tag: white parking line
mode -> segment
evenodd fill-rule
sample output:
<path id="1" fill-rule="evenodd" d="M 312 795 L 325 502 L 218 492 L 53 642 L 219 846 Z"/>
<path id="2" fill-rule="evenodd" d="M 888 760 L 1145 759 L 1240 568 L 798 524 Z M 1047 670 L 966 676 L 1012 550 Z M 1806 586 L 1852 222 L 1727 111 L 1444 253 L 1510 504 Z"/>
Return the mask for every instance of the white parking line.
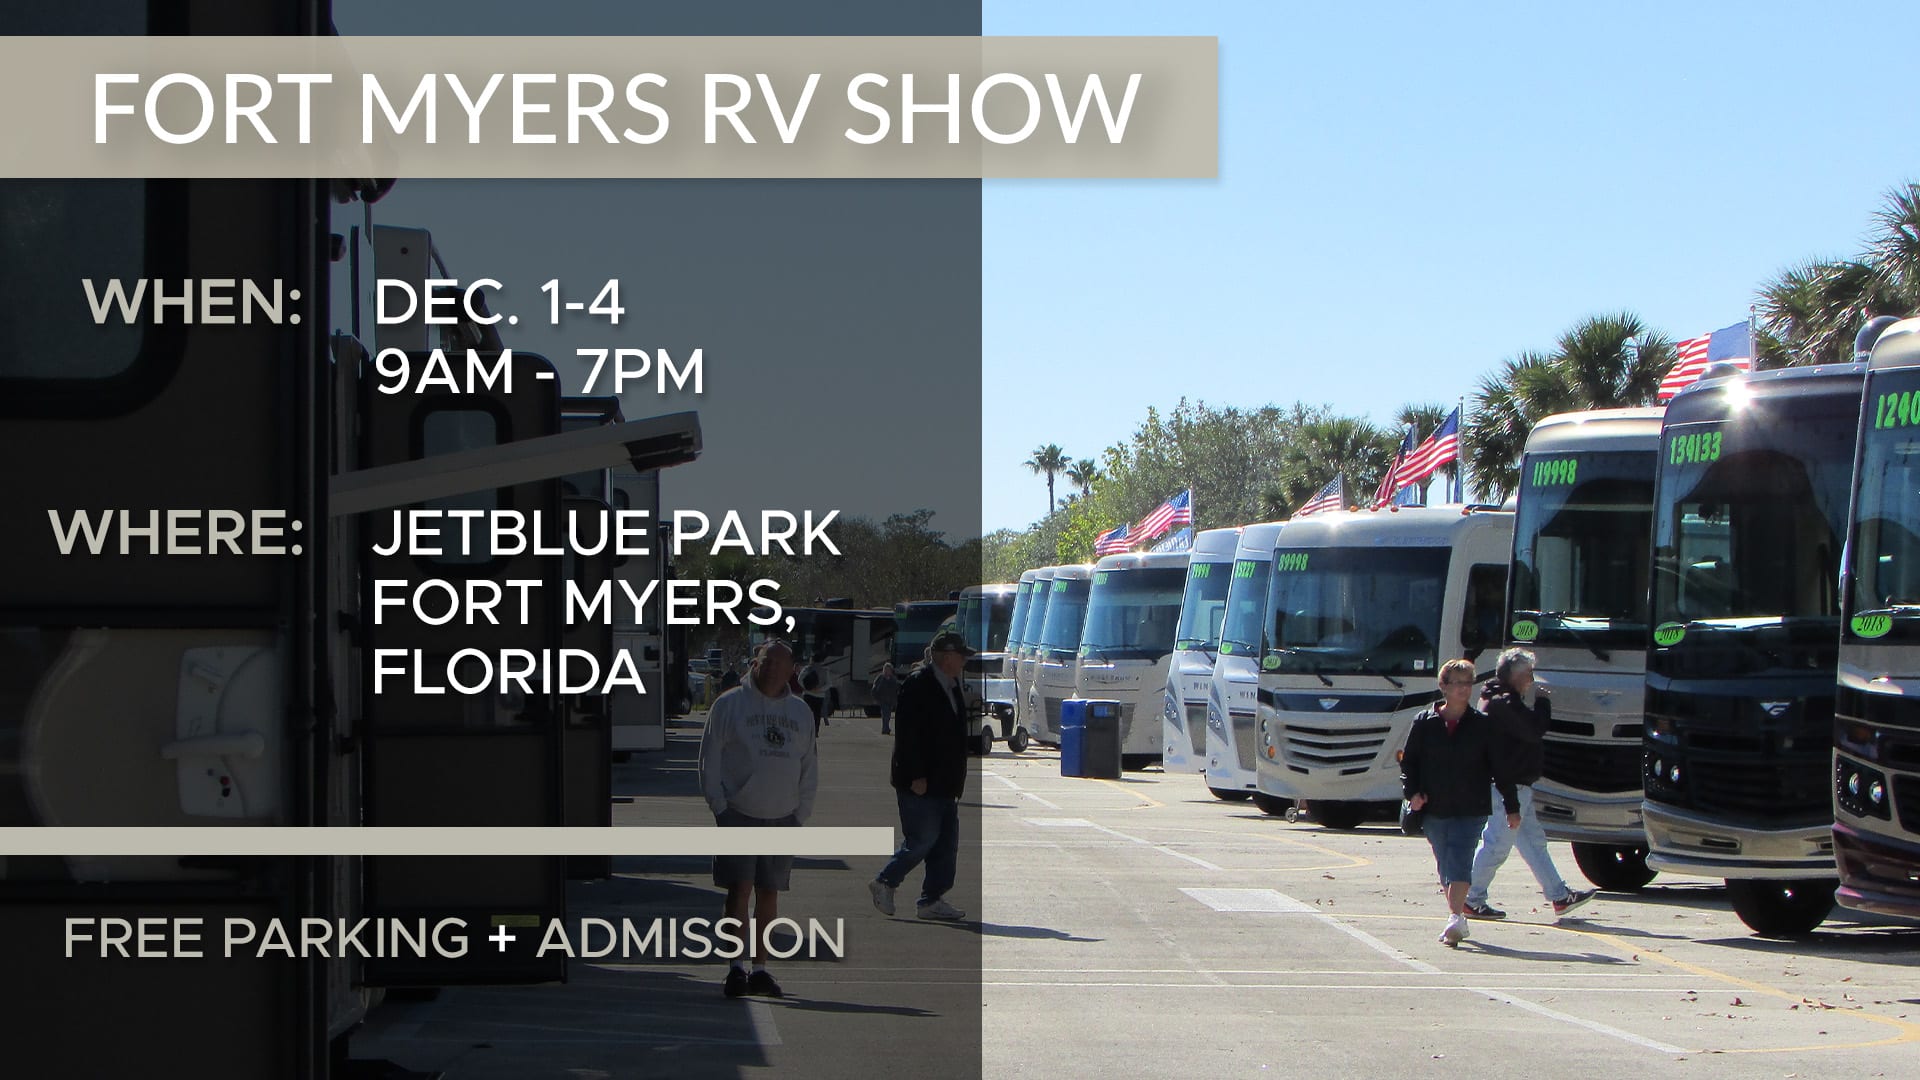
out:
<path id="1" fill-rule="evenodd" d="M 1271 889 L 1181 888 L 1181 892 L 1203 903 L 1217 911 L 1231 912 L 1314 913 L 1314 909 L 1308 905 Z"/>
<path id="2" fill-rule="evenodd" d="M 1252 911 L 1283 914 L 1303 913 L 1351 937 L 1375 951 L 1422 974 L 1437 976 L 1446 974 L 1435 966 L 1411 956 L 1375 937 L 1276 890 L 1215 890 L 1182 888 L 1182 892 L 1219 911 Z M 1483 986 L 1448 986 L 1440 985 L 1446 988 L 1481 994 L 1547 1018 L 1563 1022 L 1603 1035 L 1666 1054 L 1686 1053 L 1682 1049 L 1614 1027 L 1565 1013 L 1519 998 L 1508 992 Z M 1217 893 L 1272 893 L 1272 898 L 1241 898 L 1243 904 L 1257 899 L 1267 907 L 1221 907 L 1216 904 Z M 1620 992 L 1672 992 L 1667 987 L 1654 988 L 1621 988 Z M 1552 987 L 1529 987 L 1530 992 L 1547 992 Z"/>
<path id="3" fill-rule="evenodd" d="M 749 1002 L 748 1012 L 757 1041 L 763 1046 L 774 1047 L 783 1045 L 775 1020 L 771 1006 L 765 1001 L 755 1000 Z"/>
<path id="4" fill-rule="evenodd" d="M 1013 791 L 1046 807 L 1057 811 L 1063 809 L 1046 799 L 1021 787 L 1011 779 L 997 772 L 987 771 L 985 775 L 991 776 L 999 780 Z"/>
<path id="5" fill-rule="evenodd" d="M 1640 1036 L 1602 1023 L 1571 1015 L 1514 996 L 1505 992 L 1488 988 L 1473 987 L 1469 989 L 1542 1016 L 1574 1025 L 1596 1033 L 1612 1037 L 1662 1053 L 1674 1055 L 1687 1053 L 1684 1049 Z M 1536 993 L 1550 988 L 1538 987 L 1533 989 Z"/>

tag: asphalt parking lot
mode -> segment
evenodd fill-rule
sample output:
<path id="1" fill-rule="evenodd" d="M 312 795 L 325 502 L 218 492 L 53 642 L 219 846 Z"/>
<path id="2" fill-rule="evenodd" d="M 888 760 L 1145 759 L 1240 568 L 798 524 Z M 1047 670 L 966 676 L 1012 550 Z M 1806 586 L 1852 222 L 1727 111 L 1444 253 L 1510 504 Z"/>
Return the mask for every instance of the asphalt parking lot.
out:
<path id="1" fill-rule="evenodd" d="M 432 1000 L 385 1004 L 356 1039 L 353 1053 L 459 1078 L 905 1074 L 1007 1077 L 1080 1075 L 1461 1076 L 1574 1075 L 1905 1076 L 1920 1070 L 1920 927 L 1838 912 L 1818 934 L 1796 943 L 1756 939 L 1730 910 L 1718 881 L 1661 877 L 1640 894 L 1604 894 L 1576 915 L 1557 921 L 1516 856 L 1490 894 L 1509 920 L 1472 923 L 1472 937 L 1455 951 L 1435 940 L 1445 916 L 1426 843 L 1383 824 L 1344 833 L 1213 800 L 1197 777 L 1132 772 L 1119 782 L 1060 778 L 1056 753 L 995 750 L 969 788 L 982 834 L 964 850 L 956 901 L 974 916 L 961 927 L 879 916 L 864 896 L 872 860 L 802 860 L 782 913 L 846 919 L 847 958 L 774 965 L 789 995 L 781 1001 L 721 999 L 718 963 L 575 963 L 566 986 L 448 988 Z M 703 859 L 621 860 L 613 880 L 574 886 L 572 914 L 703 913 L 719 904 Z M 642 756 L 616 774 L 616 822 L 702 824 L 691 765 L 698 726 L 677 726 L 666 753 Z M 822 824 L 871 821 L 891 744 L 871 721 L 844 719 L 823 738 Z M 1562 873 L 1579 881 L 1570 850 L 1554 845 Z"/>

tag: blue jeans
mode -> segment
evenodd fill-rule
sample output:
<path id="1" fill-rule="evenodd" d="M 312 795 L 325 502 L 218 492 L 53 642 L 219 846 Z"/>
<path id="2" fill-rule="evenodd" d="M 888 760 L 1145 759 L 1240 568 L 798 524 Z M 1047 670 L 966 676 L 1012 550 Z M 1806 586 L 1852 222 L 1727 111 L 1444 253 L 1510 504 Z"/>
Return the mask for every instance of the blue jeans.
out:
<path id="1" fill-rule="evenodd" d="M 1488 818 L 1473 861 L 1468 902 L 1477 905 L 1485 905 L 1492 879 L 1517 845 L 1548 902 L 1567 899 L 1571 891 L 1552 862 L 1545 833 L 1535 810 L 1531 785 L 1517 785 L 1516 790 L 1521 812 L 1521 824 L 1518 830 L 1509 828 L 1503 811 L 1495 813 Z M 1499 795 L 1495 791 L 1495 806 L 1500 807 Z"/>
<path id="2" fill-rule="evenodd" d="M 879 706 L 883 734 L 890 732 L 893 709 L 891 705 L 883 704 Z"/>
<path id="3" fill-rule="evenodd" d="M 1423 833 L 1428 840 L 1435 856 L 1437 871 L 1443 884 L 1469 881 L 1472 872 L 1474 847 L 1485 827 L 1486 819 L 1481 817 L 1437 817 L 1430 814 L 1424 820 Z"/>
<path id="4" fill-rule="evenodd" d="M 924 861 L 926 869 L 918 904 L 924 906 L 939 899 L 952 888 L 956 877 L 959 839 L 958 799 L 929 795 L 915 795 L 908 791 L 896 791 L 904 838 L 903 845 L 878 875 L 878 880 L 889 887 L 898 888 L 910 872 Z"/>

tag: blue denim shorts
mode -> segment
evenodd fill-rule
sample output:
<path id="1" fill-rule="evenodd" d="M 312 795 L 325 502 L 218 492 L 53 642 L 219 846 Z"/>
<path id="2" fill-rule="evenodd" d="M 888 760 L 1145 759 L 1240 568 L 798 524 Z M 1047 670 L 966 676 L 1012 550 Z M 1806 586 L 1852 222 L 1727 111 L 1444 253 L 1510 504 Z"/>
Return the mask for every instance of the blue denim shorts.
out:
<path id="1" fill-rule="evenodd" d="M 1473 862 L 1478 843 L 1486 826 L 1487 817 L 1437 817 L 1429 815 L 1424 820 L 1424 833 L 1434 852 L 1438 872 L 1443 884 L 1456 882 L 1465 883 L 1471 880 Z"/>

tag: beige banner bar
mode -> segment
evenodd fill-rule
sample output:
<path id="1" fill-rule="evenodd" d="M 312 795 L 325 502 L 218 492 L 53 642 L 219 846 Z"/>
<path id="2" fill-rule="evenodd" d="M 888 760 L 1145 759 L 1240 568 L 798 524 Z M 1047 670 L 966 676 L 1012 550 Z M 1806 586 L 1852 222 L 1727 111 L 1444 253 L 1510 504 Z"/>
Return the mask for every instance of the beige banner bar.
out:
<path id="1" fill-rule="evenodd" d="M 1207 37 L 1076 38 L 818 37 L 635 38 L 631 37 L 14 37 L 0 39 L 0 94 L 9 104 L 9 136 L 0 142 L 0 177 L 205 178 L 963 178 L 967 177 L 1210 178 L 1217 175 L 1218 39 Z"/>
<path id="2" fill-rule="evenodd" d="M 614 855 L 637 856 L 776 855 L 830 858 L 892 855 L 896 847 L 891 827 L 391 827 L 47 827 L 0 827 L 0 856 L 130 856 L 159 854 L 185 856 L 509 856 Z"/>

